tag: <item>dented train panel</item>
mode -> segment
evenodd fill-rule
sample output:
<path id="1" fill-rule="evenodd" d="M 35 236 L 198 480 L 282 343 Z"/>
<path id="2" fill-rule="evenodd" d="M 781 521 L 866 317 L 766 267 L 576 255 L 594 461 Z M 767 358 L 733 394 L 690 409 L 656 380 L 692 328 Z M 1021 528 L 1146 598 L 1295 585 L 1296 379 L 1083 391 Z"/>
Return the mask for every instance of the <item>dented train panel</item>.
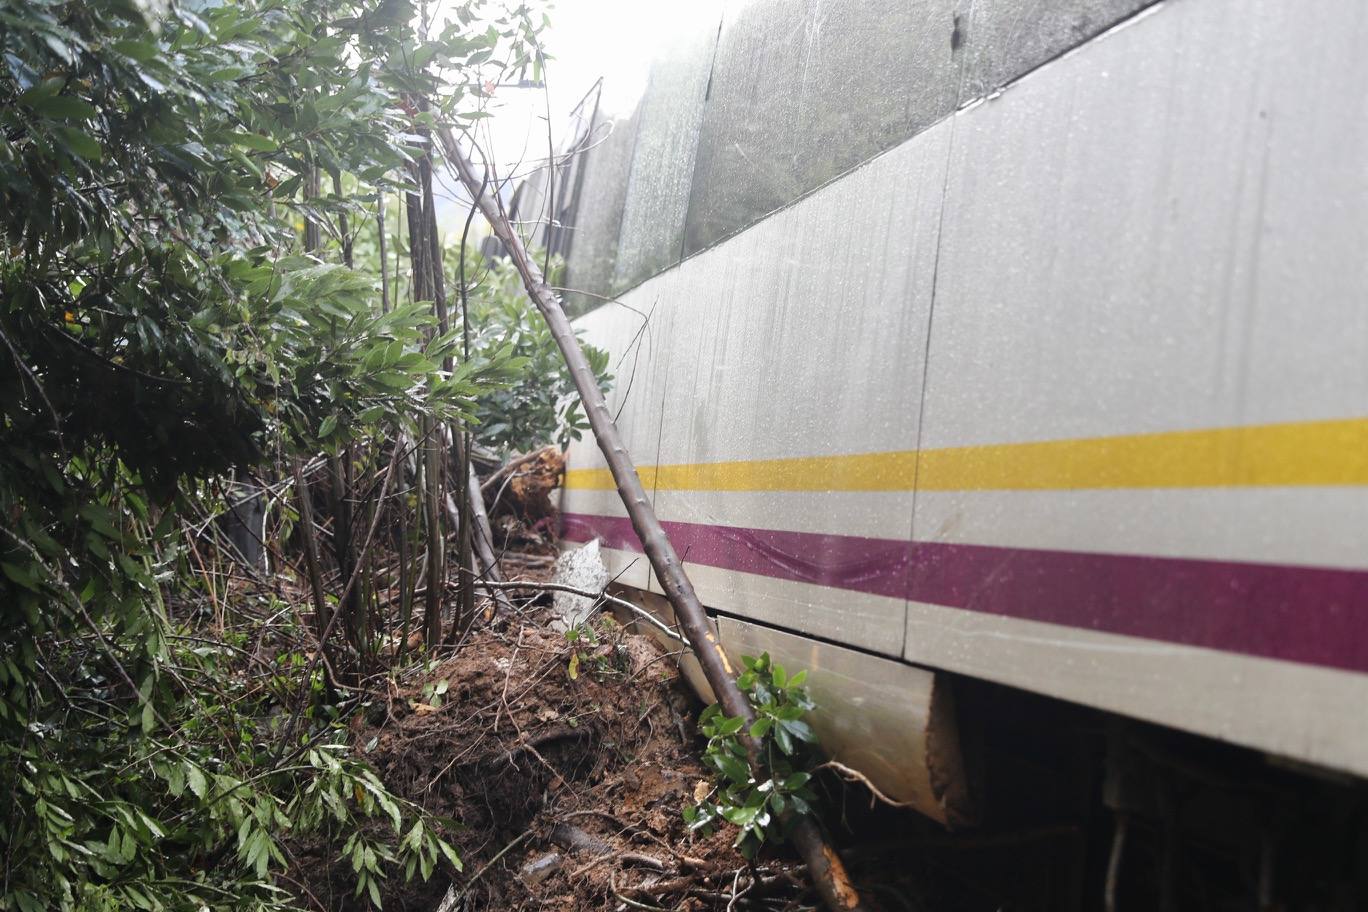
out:
<path id="1" fill-rule="evenodd" d="M 961 673 L 1349 772 L 1368 775 L 1368 768 L 1368 399 L 1368 116 L 1367 7 L 1349 0 L 1332 3 L 1334 30 L 1290 0 L 1170 0 L 1166 3 L 1065 4 L 1011 55 L 1000 47 L 1014 3 L 975 4 L 973 17 L 947 7 L 950 65 L 925 68 L 905 78 L 954 80 L 956 104 L 932 118 L 892 116 L 860 165 L 815 180 L 806 169 L 774 213 L 732 213 L 737 233 L 694 234 L 689 254 L 580 320 L 588 339 L 615 352 L 615 407 L 654 504 L 730 649 L 824 647 L 928 671 L 927 688 L 907 686 L 907 705 L 928 720 L 938 671 Z M 573 446 L 562 506 L 567 540 L 601 537 L 624 584 L 658 592 L 591 440 Z M 871 678 L 863 698 L 846 681 L 824 710 L 874 717 L 893 691 Z M 699 161 L 727 139 L 727 120 L 704 100 Z M 821 32 L 804 4 L 776 4 L 776 14 Z M 876 757 L 861 759 L 873 779 L 907 791 Z M 715 204 L 725 188 L 693 188 Z"/>

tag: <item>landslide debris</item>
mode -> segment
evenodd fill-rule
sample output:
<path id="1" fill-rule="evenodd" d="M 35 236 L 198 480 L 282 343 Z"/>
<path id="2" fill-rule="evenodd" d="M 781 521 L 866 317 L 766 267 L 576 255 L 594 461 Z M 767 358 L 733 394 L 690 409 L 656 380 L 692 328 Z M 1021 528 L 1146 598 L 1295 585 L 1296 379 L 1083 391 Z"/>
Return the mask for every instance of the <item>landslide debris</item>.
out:
<path id="1" fill-rule="evenodd" d="M 687 830 L 680 813 L 710 778 L 698 759 L 697 701 L 681 677 L 674 657 L 651 638 L 627 631 L 608 616 L 598 616 L 579 637 L 552 630 L 549 607 L 535 604 L 475 632 L 453 657 L 416 666 L 396 680 L 388 678 L 353 725 L 355 747 L 392 790 L 451 820 L 466 869 L 451 882 L 438 873 L 427 883 L 404 884 L 392 877 L 384 908 L 421 910 L 626 909 L 634 908 L 707 909 L 782 907 L 806 890 L 801 864 L 787 856 L 763 859 L 752 868 L 731 846 L 731 832 L 702 837 Z M 338 862 L 314 857 L 300 869 L 311 895 L 333 897 L 328 908 L 365 908 L 335 887 L 348 881 Z"/>

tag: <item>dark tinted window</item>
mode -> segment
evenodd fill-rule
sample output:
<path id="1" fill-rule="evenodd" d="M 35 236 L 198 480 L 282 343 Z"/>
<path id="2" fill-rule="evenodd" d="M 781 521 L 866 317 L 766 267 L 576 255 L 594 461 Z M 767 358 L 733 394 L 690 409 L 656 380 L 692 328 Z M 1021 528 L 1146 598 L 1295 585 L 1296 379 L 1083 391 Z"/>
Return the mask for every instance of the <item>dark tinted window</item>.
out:
<path id="1" fill-rule="evenodd" d="M 652 65 L 646 92 L 638 110 L 639 125 L 623 214 L 620 247 L 616 265 L 615 288 L 626 288 L 677 263 L 682 258 L 684 227 L 707 86 L 720 22 L 715 19 L 697 23 L 690 34 L 678 36 Z"/>
<path id="2" fill-rule="evenodd" d="M 547 231 L 549 223 L 549 213 L 546 186 L 550 172 L 548 168 L 542 167 L 530 174 L 518 185 L 509 214 L 523 236 L 525 242 L 532 248 L 544 248 L 547 241 Z"/>
<path id="3" fill-rule="evenodd" d="M 572 203 L 574 220 L 565 227 L 568 233 L 566 283 L 569 287 L 603 295 L 611 294 L 624 203 L 638 119 L 634 115 L 623 120 L 596 119 L 589 151 L 585 155 L 583 163 L 584 173 Z M 596 297 L 570 294 L 566 296 L 567 305 L 576 313 L 581 313 L 600 302 Z"/>
<path id="4" fill-rule="evenodd" d="M 632 115 L 615 122 L 613 135 L 578 162 L 568 223 L 569 285 L 604 295 L 615 294 L 742 229 L 951 114 L 956 107 L 986 95 L 1111 27 L 1156 0 L 735 0 L 725 6 L 719 30 L 704 17 L 689 35 L 665 36 L 645 93 Z M 582 312 L 598 300 L 570 297 Z M 594 137 L 601 136 L 609 121 L 599 120 Z"/>
<path id="5" fill-rule="evenodd" d="M 968 53 L 962 97 L 967 101 L 987 94 L 1095 36 L 1155 0 L 1051 0 L 1043 3 L 1038 0 L 974 0 L 972 15 L 968 24 L 965 47 Z"/>
<path id="6" fill-rule="evenodd" d="M 967 0 L 864 0 L 840 4 L 827 0 L 754 0 L 726 7 L 703 120 L 686 229 L 686 251 L 691 253 L 710 245 L 916 133 L 953 111 L 957 99 L 959 50 L 953 49 L 957 4 L 967 5 Z"/>

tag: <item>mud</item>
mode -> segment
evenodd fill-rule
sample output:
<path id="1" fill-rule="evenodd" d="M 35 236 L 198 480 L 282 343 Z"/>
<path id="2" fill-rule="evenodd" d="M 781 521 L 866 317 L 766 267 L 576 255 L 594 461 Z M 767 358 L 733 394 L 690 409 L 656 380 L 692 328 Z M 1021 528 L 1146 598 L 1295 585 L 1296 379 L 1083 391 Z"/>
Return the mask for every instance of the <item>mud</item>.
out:
<path id="1" fill-rule="evenodd" d="M 453 821 L 451 836 L 466 866 L 453 882 L 437 873 L 429 883 L 403 886 L 394 877 L 385 897 L 385 909 L 437 910 L 445 898 L 464 910 L 669 908 L 691 910 L 760 908 L 784 908 L 806 893 L 801 865 L 780 853 L 751 867 L 731 846 L 732 834 L 720 832 L 706 838 L 688 831 L 680 814 L 707 775 L 698 758 L 695 699 L 681 679 L 673 657 L 648 638 L 630 633 L 606 616 L 595 619 L 589 641 L 576 641 L 546 627 L 547 611 L 539 606 L 480 630 L 451 658 L 417 667 L 373 696 L 369 709 L 353 726 L 354 745 L 394 791 Z M 339 894 L 332 880 L 346 878 L 315 864 L 313 893 Z M 344 897 L 329 908 L 362 907 Z"/>

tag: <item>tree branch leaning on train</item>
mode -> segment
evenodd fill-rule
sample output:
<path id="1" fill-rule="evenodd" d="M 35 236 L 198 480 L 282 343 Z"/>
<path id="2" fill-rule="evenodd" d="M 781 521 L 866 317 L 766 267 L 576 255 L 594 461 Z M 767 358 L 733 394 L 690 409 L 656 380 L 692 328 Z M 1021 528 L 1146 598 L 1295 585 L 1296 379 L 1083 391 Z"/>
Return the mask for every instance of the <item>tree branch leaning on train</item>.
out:
<path id="1" fill-rule="evenodd" d="M 708 623 L 706 614 L 680 561 L 648 499 L 594 375 L 582 351 L 560 301 L 516 234 L 496 195 L 486 195 L 488 178 L 480 175 L 460 147 L 450 126 L 437 130 L 449 167 L 467 190 L 520 273 L 529 296 L 545 320 L 570 370 L 592 429 L 638 538 L 712 689 L 726 714 L 746 719 L 746 730 L 755 719 L 754 709 L 736 683 L 732 669 Z M 789 810 L 784 822 L 826 905 L 835 912 L 860 912 L 866 908 L 841 862 L 812 818 Z M 762 769 L 755 742 L 747 732 L 744 736 L 753 772 Z"/>

